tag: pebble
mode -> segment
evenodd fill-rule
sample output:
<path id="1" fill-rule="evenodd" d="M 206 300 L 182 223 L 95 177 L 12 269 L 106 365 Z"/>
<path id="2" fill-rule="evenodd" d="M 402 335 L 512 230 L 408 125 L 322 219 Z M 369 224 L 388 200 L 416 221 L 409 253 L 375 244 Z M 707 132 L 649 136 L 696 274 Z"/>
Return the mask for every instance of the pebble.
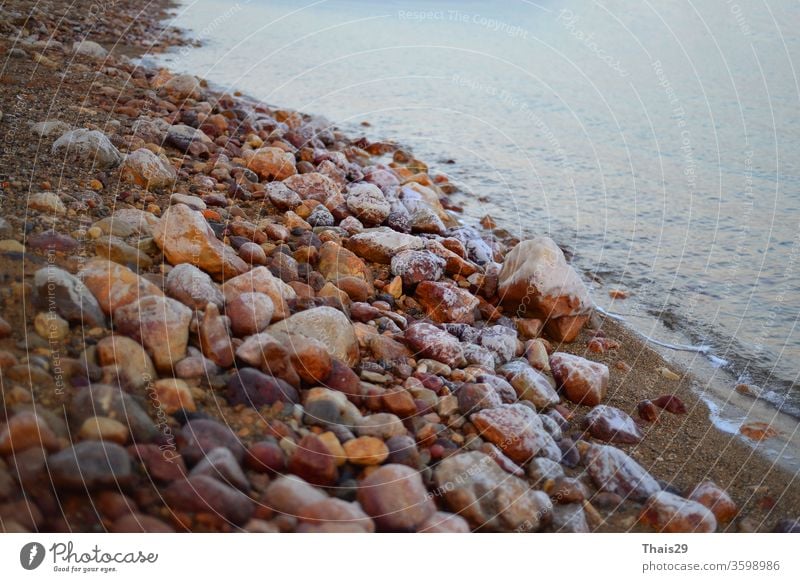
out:
<path id="1" fill-rule="evenodd" d="M 164 144 L 174 147 L 183 153 L 197 148 L 202 149 L 213 142 L 203 131 L 184 124 L 175 124 L 168 127 L 164 140 Z"/>
<path id="2" fill-rule="evenodd" d="M 42 338 L 54 342 L 59 342 L 66 338 L 69 333 L 69 324 L 56 313 L 39 312 L 34 319 L 34 327 L 37 333 Z"/>
<path id="3" fill-rule="evenodd" d="M 366 513 L 372 517 L 380 531 L 415 531 L 436 512 L 435 504 L 428 494 L 420 475 L 416 470 L 404 465 L 389 464 L 380 467 L 372 472 L 359 484 L 357 498 Z"/>
<path id="4" fill-rule="evenodd" d="M 682 498 L 675 494 L 664 491 L 658 491 L 648 498 L 643 509 L 641 519 L 658 531 L 669 533 L 712 533 L 716 531 L 717 523 L 713 513 L 709 509 L 697 502 Z"/>
<path id="5" fill-rule="evenodd" d="M 60 136 L 67 132 L 72 128 L 66 123 L 59 120 L 48 120 L 31 124 L 30 129 L 31 133 L 42 138 L 52 138 L 56 136 Z"/>
<path id="6" fill-rule="evenodd" d="M 50 192 L 39 192 L 41 193 L 30 194 L 28 198 L 28 207 L 34 210 L 46 213 L 58 215 L 62 215 L 66 213 L 66 207 L 57 194 Z"/>
<path id="7" fill-rule="evenodd" d="M 270 326 L 267 330 L 273 334 L 282 332 L 302 335 L 317 340 L 325 346 L 331 356 L 352 367 L 358 364 L 360 358 L 358 341 L 352 323 L 340 310 L 324 306 L 310 309 L 295 314 L 286 319 Z"/>
<path id="8" fill-rule="evenodd" d="M 367 436 L 363 436 L 348 441 L 344 443 L 343 448 L 348 461 L 356 465 L 370 466 L 371 465 L 379 465 L 385 461 L 388 457 L 389 451 L 383 440 L 373 437 Z"/>
<path id="9" fill-rule="evenodd" d="M 401 233 L 385 227 L 381 227 L 373 230 L 355 235 L 348 239 L 348 249 L 360 257 L 370 261 L 385 264 L 390 264 L 392 258 L 397 254 L 406 250 L 421 250 L 424 246 L 424 242 L 418 237 Z"/>
<path id="10" fill-rule="evenodd" d="M 685 414 L 687 410 L 683 402 L 676 395 L 664 395 L 652 400 L 652 403 L 656 406 L 669 412 L 675 414 Z"/>
<path id="11" fill-rule="evenodd" d="M 210 276 L 193 265 L 187 263 L 183 263 L 172 268 L 167 275 L 165 283 L 165 290 L 168 295 L 193 309 L 204 310 L 210 302 L 220 308 L 224 305 L 224 297 L 220 289 L 213 282 Z"/>
<path id="12" fill-rule="evenodd" d="M 417 285 L 414 297 L 426 311 L 428 316 L 433 320 L 440 323 L 465 323 L 470 324 L 474 323 L 474 311 L 479 303 L 478 299 L 468 291 L 452 284 L 429 281 L 423 281 Z"/>
<path id="13" fill-rule="evenodd" d="M 245 492 L 249 489 L 249 482 L 233 453 L 228 448 L 222 447 L 218 447 L 209 451 L 194 467 L 190 473 L 190 477 L 201 475 L 206 475 Z"/>
<path id="14" fill-rule="evenodd" d="M 446 263 L 444 259 L 431 252 L 427 251 L 406 250 L 396 254 L 391 260 L 391 272 L 395 275 L 401 277 L 402 283 L 407 287 L 412 287 L 424 281 L 429 281 L 433 282 L 437 281 L 443 277 Z"/>
<path id="15" fill-rule="evenodd" d="M 560 352 L 556 352 L 550 358 L 550 366 L 554 377 L 559 387 L 570 401 L 588 406 L 595 406 L 601 403 L 606 396 L 608 387 L 609 369 L 603 364 L 585 359 L 579 356 Z"/>
<path id="16" fill-rule="evenodd" d="M 359 504 L 333 498 L 328 498 L 306 505 L 298 513 L 300 527 L 297 531 L 307 532 L 335 532 L 374 533 L 375 525 L 372 519 L 364 512 Z"/>
<path id="17" fill-rule="evenodd" d="M 233 249 L 219 241 L 202 215 L 183 204 L 171 205 L 161 218 L 153 233 L 154 240 L 169 262 L 174 265 L 185 263 L 192 264 L 216 278 L 232 278 L 247 271 L 247 264 L 238 257 Z"/>
<path id="18" fill-rule="evenodd" d="M 624 444 L 635 444 L 640 442 L 643 437 L 638 427 L 631 417 L 619 409 L 605 405 L 597 405 L 586 416 L 585 420 L 587 428 L 593 437 L 603 441 Z"/>
<path id="19" fill-rule="evenodd" d="M 532 490 L 525 481 L 506 472 L 488 455 L 476 451 L 455 454 L 443 459 L 434 470 L 435 489 L 434 493 L 441 496 L 451 510 L 467 520 L 472 528 L 479 528 L 483 531 L 513 532 L 518 530 L 527 531 L 537 531 L 546 523 L 553 508 L 552 503 L 546 493 Z"/>
<path id="20" fill-rule="evenodd" d="M 582 456 L 588 472 L 598 489 L 609 492 L 638 501 L 644 501 L 662 488 L 654 478 L 635 461 L 622 451 L 610 445 L 603 445 L 579 443 L 578 448 L 583 449 Z"/>
<path id="21" fill-rule="evenodd" d="M 519 398 L 531 402 L 538 410 L 543 410 L 559 403 L 560 399 L 558 395 L 548 379 L 544 374 L 533 368 L 523 359 L 510 362 L 497 370 L 507 378 Z"/>
<path id="22" fill-rule="evenodd" d="M 276 206 L 278 210 L 284 211 L 289 210 L 293 210 L 301 204 L 302 200 L 298 194 L 281 182 L 272 182 L 265 185 L 265 190 L 271 203 Z"/>
<path id="23" fill-rule="evenodd" d="M 58 449 L 59 445 L 57 437 L 44 418 L 31 411 L 21 411 L 8 419 L 7 423 L 0 424 L 0 455 L 4 456 L 19 453 L 33 447 L 41 448 L 52 451 Z"/>
<path id="24" fill-rule="evenodd" d="M 167 487 L 163 495 L 168 507 L 173 510 L 212 514 L 229 521 L 235 525 L 243 525 L 252 515 L 255 509 L 254 503 L 247 495 L 236 489 L 228 486 L 222 482 L 207 475 L 196 475 L 185 479 L 176 481 Z"/>
<path id="25" fill-rule="evenodd" d="M 283 180 L 297 173 L 294 156 L 277 147 L 264 147 L 253 152 L 247 161 L 247 167 L 258 175 L 261 179 L 270 181 L 275 180 Z"/>
<path id="26" fill-rule="evenodd" d="M 271 474 L 275 474 L 284 472 L 286 468 L 286 458 L 285 454 L 278 444 L 273 440 L 264 440 L 252 444 L 248 449 L 245 459 L 245 464 L 248 469 L 259 472 L 266 472 Z"/>
<path id="27" fill-rule="evenodd" d="M 62 162 L 73 161 L 99 168 L 110 168 L 118 165 L 122 160 L 122 156 L 106 135 L 100 131 L 81 128 L 66 132 L 55 141 L 52 146 L 52 154 L 63 157 Z"/>
<path id="28" fill-rule="evenodd" d="M 53 305 L 58 313 L 69 322 L 78 323 L 82 322 L 91 327 L 105 327 L 105 316 L 100 305 L 91 292 L 78 278 L 55 266 L 49 265 L 36 271 L 34 278 L 34 284 L 37 294 L 38 305 L 44 306 Z"/>
<path id="29" fill-rule="evenodd" d="M 122 162 L 120 173 L 121 179 L 127 181 L 149 190 L 157 190 L 168 187 L 176 181 L 177 177 L 175 169 L 163 155 L 158 155 L 145 148 L 140 148 L 127 155 Z"/>
<path id="30" fill-rule="evenodd" d="M 192 412 L 196 411 L 197 409 L 191 390 L 188 385 L 184 380 L 173 378 L 163 378 L 155 381 L 153 385 L 153 390 L 155 394 L 155 398 L 159 405 L 168 414 L 173 414 L 181 410 Z"/>
<path id="31" fill-rule="evenodd" d="M 110 236 L 102 236 L 96 239 L 94 247 L 97 256 L 102 257 L 123 265 L 137 267 L 141 269 L 149 269 L 152 265 L 152 260 L 147 254 L 116 237 Z"/>
<path id="32" fill-rule="evenodd" d="M 553 508 L 551 530 L 558 533 L 588 533 L 591 531 L 587 522 L 583 505 L 579 503 L 573 503 L 566 505 L 557 505 Z"/>
<path id="33" fill-rule="evenodd" d="M 198 338 L 203 355 L 219 366 L 226 368 L 233 364 L 234 354 L 228 329 L 227 318 L 221 315 L 217 306 L 211 303 L 206 306 L 204 315 L 198 327 Z"/>
<path id="34" fill-rule="evenodd" d="M 338 480 L 338 469 L 334 458 L 325 445 L 317 436 L 309 434 L 301 439 L 288 461 L 288 470 L 292 473 L 315 485 L 326 486 L 332 485 Z"/>
<path id="35" fill-rule="evenodd" d="M 308 384 L 315 385 L 324 381 L 332 371 L 332 359 L 324 343 L 313 338 L 297 334 L 280 335 L 280 341 L 284 341 L 289 351 L 289 357 L 292 365 L 302 380 Z"/>
<path id="36" fill-rule="evenodd" d="M 194 464 L 200 461 L 211 450 L 221 446 L 229 449 L 239 463 L 244 458 L 245 448 L 231 428 L 214 420 L 201 418 L 189 421 L 183 427 L 178 436 L 179 449 L 182 456 L 190 464 Z"/>
<path id="37" fill-rule="evenodd" d="M 356 431 L 359 436 L 371 436 L 386 440 L 395 436 L 403 436 L 407 434 L 407 431 L 401 420 L 396 415 L 387 413 L 377 413 L 359 418 L 356 422 Z"/>
<path id="38" fill-rule="evenodd" d="M 248 336 L 261 332 L 270 324 L 275 310 L 273 302 L 267 294 L 256 292 L 250 292 L 237 295 L 226 304 L 226 313 L 230 319 L 232 330 L 235 336 L 241 337 Z"/>
<path id="39" fill-rule="evenodd" d="M 274 305 L 273 317 L 274 321 L 285 319 L 290 312 L 286 301 L 296 298 L 296 292 L 288 285 L 273 275 L 267 267 L 261 266 L 252 269 L 246 273 L 228 280 L 222 286 L 222 291 L 226 301 L 229 302 L 239 294 L 251 292 L 260 292 L 270 297 Z"/>
<path id="40" fill-rule="evenodd" d="M 81 55 L 96 59 L 103 59 L 108 55 L 108 51 L 96 42 L 86 39 L 74 42 L 72 48 L 75 53 Z"/>
<path id="41" fill-rule="evenodd" d="M 483 383 L 465 383 L 458 391 L 456 396 L 460 413 L 464 416 L 484 410 L 499 407 L 502 403 L 501 399 L 493 388 L 489 384 Z"/>
<path id="42" fill-rule="evenodd" d="M 47 460 L 48 473 L 55 485 L 69 488 L 82 489 L 95 489 L 105 487 L 119 487 L 129 484 L 133 478 L 132 466 L 127 451 L 119 445 L 111 442 L 103 441 L 85 441 L 49 456 Z"/>
<path id="43" fill-rule="evenodd" d="M 114 313 L 114 325 L 119 332 L 140 341 L 152 358 L 157 369 L 164 372 L 171 371 L 174 364 L 185 357 L 188 343 L 189 329 L 192 313 L 190 309 L 176 300 L 162 296 L 150 295 L 116 309 Z"/>
<path id="44" fill-rule="evenodd" d="M 313 486 L 303 479 L 294 475 L 282 475 L 270 483 L 265 492 L 264 503 L 278 513 L 290 516 L 297 516 L 306 507 L 330 499 L 323 491 Z"/>
<path id="45" fill-rule="evenodd" d="M 548 444 L 545 442 L 552 439 L 544 429 L 541 419 L 532 409 L 521 404 L 507 404 L 475 413 L 471 415 L 470 419 L 479 431 L 481 436 L 495 444 L 500 450 L 515 462 L 521 464 L 525 464 Z"/>
<path id="46" fill-rule="evenodd" d="M 418 527 L 418 533 L 470 533 L 470 528 L 468 523 L 462 516 L 455 514 L 441 511 L 437 511 Z"/>
<path id="47" fill-rule="evenodd" d="M 147 296 L 163 296 L 161 290 L 148 280 L 138 275 L 126 267 L 105 259 L 91 259 L 78 274 L 79 278 L 93 294 L 102 309 L 106 314 L 110 314 L 122 307 Z"/>
<path id="48" fill-rule="evenodd" d="M 734 519 L 738 513 L 737 506 L 728 493 L 712 481 L 704 481 L 696 486 L 687 496 L 688 499 L 697 502 L 711 510 L 718 522 L 719 523 L 727 523 Z"/>
<path id="49" fill-rule="evenodd" d="M 200 84 L 196 77 L 187 74 L 174 76 L 161 86 L 162 91 L 178 100 L 193 99 L 197 99 L 201 97 L 202 92 Z"/>
<path id="50" fill-rule="evenodd" d="M 117 420 L 101 416 L 93 416 L 85 420 L 81 426 L 78 433 L 81 439 L 85 440 L 108 441 L 116 443 L 120 445 L 124 445 L 129 441 L 130 434 L 127 426 Z"/>
<path id="51" fill-rule="evenodd" d="M 353 214 L 357 218 L 365 225 L 378 225 L 385 221 L 391 210 L 391 206 L 380 189 L 375 185 L 367 183 L 356 183 L 349 186 L 346 196 L 346 203 L 348 208 Z"/>
<path id="52" fill-rule="evenodd" d="M 136 443 L 128 449 L 131 457 L 140 461 L 143 466 L 145 472 L 148 477 L 162 482 L 169 483 L 184 478 L 187 473 L 187 471 L 183 458 L 173 449 L 169 449 L 163 450 L 159 445 Z"/>
<path id="53" fill-rule="evenodd" d="M 242 367 L 235 370 L 227 384 L 227 398 L 232 405 L 243 404 L 256 408 L 267 405 L 268 406 L 278 402 L 294 403 L 300 401 L 297 391 L 293 386 L 278 378 L 264 374 L 253 368 Z"/>
<path id="54" fill-rule="evenodd" d="M 117 420 L 125 425 L 136 442 L 145 443 L 151 442 L 159 435 L 159 431 L 149 416 L 135 398 L 116 387 L 103 384 L 94 384 L 78 391 L 70 402 L 69 411 L 70 424 L 80 427 L 85 420 L 94 416 L 102 416 Z"/>
<path id="55" fill-rule="evenodd" d="M 543 488 L 545 483 L 550 480 L 554 480 L 564 475 L 564 471 L 561 465 L 557 462 L 547 458 L 539 457 L 531 460 L 527 467 L 526 471 L 528 476 L 533 482 L 534 488 Z"/>
<path id="56" fill-rule="evenodd" d="M 148 385 L 156 376 L 155 368 L 150 357 L 141 345 L 133 339 L 119 335 L 113 335 L 101 339 L 96 346 L 97 362 L 102 366 L 113 366 L 120 374 L 126 387 L 133 391 L 137 391 Z"/>
<path id="57" fill-rule="evenodd" d="M 253 265 L 263 265 L 267 264 L 267 257 L 262 247 L 256 243 L 250 242 L 245 242 L 238 250 L 239 257 L 248 264 Z"/>
<path id="58" fill-rule="evenodd" d="M 453 368 L 458 368 L 465 363 L 462 346 L 456 337 L 428 323 L 418 323 L 409 327 L 404 333 L 404 339 L 411 349 L 419 356 L 429 358 L 445 364 Z"/>

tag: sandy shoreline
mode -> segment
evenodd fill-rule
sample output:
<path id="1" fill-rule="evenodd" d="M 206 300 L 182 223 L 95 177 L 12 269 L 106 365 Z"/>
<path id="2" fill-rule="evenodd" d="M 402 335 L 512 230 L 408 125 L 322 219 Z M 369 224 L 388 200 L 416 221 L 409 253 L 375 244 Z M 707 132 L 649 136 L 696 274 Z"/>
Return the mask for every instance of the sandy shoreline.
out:
<path id="1" fill-rule="evenodd" d="M 68 410 L 74 387 L 55 390 L 52 377 L 26 365 L 53 356 L 51 346 L 35 334 L 32 289 L 33 273 L 51 262 L 73 273 L 81 266 L 80 255 L 91 256 L 96 252 L 91 238 L 43 242 L 36 236 L 52 228 L 63 235 L 84 230 L 121 208 L 136 207 L 162 214 L 169 205 L 169 192 L 148 192 L 120 181 L 117 169 L 89 172 L 49 156 L 52 139 L 33 137 L 27 124 L 58 118 L 72 127 L 97 127 L 105 131 L 119 131 L 113 141 L 122 149 L 131 144 L 121 137 L 151 105 L 131 102 L 130 93 L 149 91 L 153 78 L 143 74 L 124 79 L 125 63 L 110 72 L 91 59 L 72 57 L 68 51 L 25 46 L 25 56 L 9 55 L 14 44 L 4 35 L 2 43 L 4 65 L 0 90 L 4 137 L 0 161 L 3 176 L 2 213 L 10 228 L 0 239 L 25 243 L 24 251 L 7 242 L 0 258 L 0 270 L 6 283 L 0 315 L 12 328 L 0 344 L 0 349 L 16 355 L 17 363 L 3 365 L 5 416 L 33 402 L 57 412 Z M 638 421 L 637 406 L 643 400 L 671 393 L 680 397 L 689 412 L 684 415 L 661 414 L 656 423 L 637 422 L 645 438 L 637 445 L 617 445 L 668 488 L 684 495 L 699 483 L 710 479 L 729 493 L 739 508 L 736 520 L 719 526 L 719 531 L 771 531 L 780 520 L 800 516 L 800 488 L 795 475 L 764 458 L 736 437 L 714 428 L 706 407 L 692 389 L 692 376 L 671 380 L 658 371 L 669 364 L 634 333 L 614 320 L 597 318 L 605 337 L 619 342 L 620 347 L 600 354 L 587 350 L 592 330 L 584 330 L 576 342 L 558 348 L 608 365 L 610 378 L 605 404 L 619 408 Z M 81 494 L 69 498 L 61 519 L 25 518 L 15 489 L 2 478 L 12 474 L 10 462 L 0 460 L 0 497 L 2 529 L 108 529 L 119 520 L 119 499 L 107 499 L 99 511 L 87 509 Z M 171 31 L 156 48 L 148 44 L 157 30 L 158 14 L 149 7 L 143 16 L 123 1 L 110 26 L 89 35 L 115 54 L 132 56 L 182 42 L 178 31 Z M 227 403 L 217 393 L 193 389 L 199 407 L 225 422 L 248 444 L 259 431 L 266 431 L 263 418 L 249 409 Z M 160 507 L 151 492 L 130 493 L 142 513 L 158 517 L 176 529 L 223 530 L 231 528 L 212 519 L 193 519 Z M 653 531 L 638 522 L 642 506 L 632 502 L 612 511 L 602 508 L 603 519 L 591 528 L 601 531 Z M 52 214 L 30 212 L 27 193 L 49 191 L 91 194 L 66 200 L 71 209 L 54 221 Z M 77 362 L 86 338 L 93 343 L 107 334 L 85 329 L 68 337 L 67 355 Z M 204 159 L 200 152 L 177 173 L 181 192 L 188 195 L 202 191 L 189 169 Z M 214 193 L 234 199 L 227 207 L 238 205 L 244 213 L 261 217 L 261 201 L 233 197 L 237 190 L 215 189 Z M 581 420 L 589 408 L 569 405 L 574 414 L 566 433 L 576 439 L 584 436 Z M 263 495 L 271 480 L 264 475 L 251 477 L 251 490 Z M 43 510 L 55 501 L 52 492 L 35 491 L 32 496 Z M 153 281 L 164 284 L 156 262 L 145 270 Z M 6 5 L 24 15 L 35 2 L 19 2 Z M 279 521 L 270 510 L 255 510 L 261 522 Z M 158 258 L 157 249 L 144 244 L 139 249 Z M 10 389 L 18 384 L 27 385 L 30 395 Z M 292 530 L 296 524 L 279 523 L 274 528 Z M 54 245 L 65 247 L 52 255 L 45 252 Z M 617 362 L 625 362 L 631 369 L 624 372 Z M 177 422 L 170 421 L 175 432 L 181 429 Z M 49 420 L 54 430 L 59 418 Z M 125 92 L 125 104 L 117 102 Z M 66 64 L 70 69 L 60 78 Z"/>

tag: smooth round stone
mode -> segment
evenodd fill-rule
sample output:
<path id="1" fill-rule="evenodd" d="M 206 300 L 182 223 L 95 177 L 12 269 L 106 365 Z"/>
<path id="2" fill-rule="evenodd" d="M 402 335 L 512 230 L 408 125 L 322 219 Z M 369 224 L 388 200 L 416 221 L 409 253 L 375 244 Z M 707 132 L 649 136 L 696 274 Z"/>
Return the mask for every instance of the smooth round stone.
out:
<path id="1" fill-rule="evenodd" d="M 257 292 L 250 292 L 237 295 L 226 304 L 226 313 L 230 319 L 232 332 L 235 336 L 242 337 L 252 335 L 262 331 L 269 325 L 274 314 L 274 302 L 265 294 Z"/>
<path id="2" fill-rule="evenodd" d="M 266 254 L 261 246 L 253 242 L 246 242 L 240 247 L 238 252 L 240 257 L 249 264 L 254 265 L 265 265 L 267 262 L 267 258 Z"/>
<path id="3" fill-rule="evenodd" d="M 108 441 L 123 445 L 128 441 L 129 433 L 127 426 L 117 420 L 106 417 L 98 416 L 92 416 L 84 421 L 79 431 L 79 436 L 85 440 Z"/>
<path id="4" fill-rule="evenodd" d="M 348 461 L 354 464 L 368 466 L 381 464 L 386 460 L 389 454 L 389 450 L 384 442 L 380 439 L 373 437 L 366 436 L 350 440 L 344 443 L 343 447 Z"/>

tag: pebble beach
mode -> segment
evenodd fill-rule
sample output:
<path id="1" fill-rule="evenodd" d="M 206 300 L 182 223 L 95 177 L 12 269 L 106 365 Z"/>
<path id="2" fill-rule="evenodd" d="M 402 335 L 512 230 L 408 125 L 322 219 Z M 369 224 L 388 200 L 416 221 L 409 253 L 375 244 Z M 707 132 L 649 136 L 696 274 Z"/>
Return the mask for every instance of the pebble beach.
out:
<path id="1" fill-rule="evenodd" d="M 717 430 L 694 390 L 695 378 L 666 361 L 626 327 L 596 311 L 581 275 L 550 237 L 514 238 L 489 216 L 474 224 L 461 220 L 453 184 L 400 144 L 345 134 L 332 121 L 212 88 L 201 77 L 142 66 L 139 56 L 194 44 L 184 32 L 164 25 L 169 3 L 119 0 L 110 7 L 82 0 L 70 3 L 12 0 L 0 10 L 0 207 L 0 367 L 4 407 L 0 419 L 0 529 L 6 532 L 721 532 L 800 531 L 800 490 L 795 475 L 747 445 L 779 436 L 769 424 L 750 423 L 737 436 Z"/>

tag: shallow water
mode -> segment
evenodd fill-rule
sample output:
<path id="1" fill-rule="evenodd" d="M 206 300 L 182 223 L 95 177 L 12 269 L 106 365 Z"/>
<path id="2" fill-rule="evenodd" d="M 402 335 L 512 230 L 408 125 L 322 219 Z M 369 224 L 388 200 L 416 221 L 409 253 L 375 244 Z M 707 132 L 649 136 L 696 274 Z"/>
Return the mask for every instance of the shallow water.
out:
<path id="1" fill-rule="evenodd" d="M 799 3 L 710 0 L 687 2 L 505 2 L 501 3 L 337 1 L 267 3 L 226 0 L 188 0 L 181 6 L 174 24 L 190 29 L 205 45 L 158 57 L 164 64 L 243 91 L 269 103 L 324 115 L 352 133 L 397 140 L 463 187 L 466 223 L 489 214 L 517 235 L 548 234 L 574 252 L 574 261 L 591 281 L 597 304 L 622 315 L 634 328 L 661 341 L 709 346 L 707 353 L 685 355 L 684 360 L 730 388 L 740 379 L 762 385 L 771 403 L 796 417 L 800 411 L 798 313 L 800 304 L 800 88 L 794 64 L 800 63 Z M 631 299 L 610 304 L 608 289 L 630 290 Z"/>

